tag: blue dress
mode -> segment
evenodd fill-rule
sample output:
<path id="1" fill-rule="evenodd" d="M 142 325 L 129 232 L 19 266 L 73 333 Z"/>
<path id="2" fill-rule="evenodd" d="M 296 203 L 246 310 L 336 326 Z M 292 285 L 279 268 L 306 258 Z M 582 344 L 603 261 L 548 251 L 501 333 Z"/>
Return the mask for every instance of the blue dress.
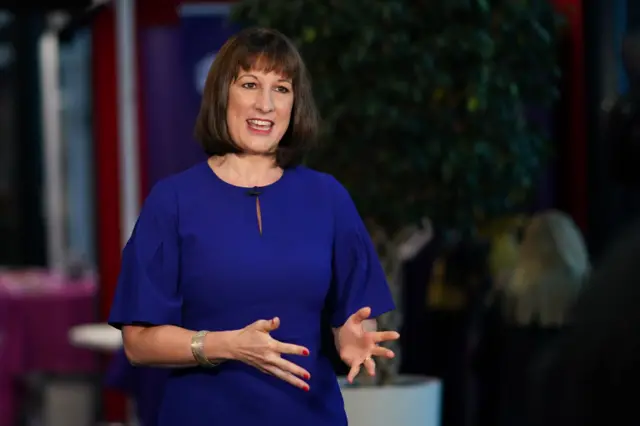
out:
<path id="1" fill-rule="evenodd" d="M 204 162 L 156 184 L 145 202 L 132 235 L 123 252 L 122 266 L 109 321 L 115 327 L 136 323 L 179 326 L 191 330 L 219 331 L 240 329 L 260 319 L 281 318 L 281 327 L 271 334 L 276 340 L 306 346 L 311 356 L 284 356 L 310 372 L 310 391 L 306 392 L 238 361 L 227 361 L 215 369 L 195 368 L 173 369 L 167 382 L 159 415 L 159 426 L 340 426 L 348 424 L 336 376 L 328 359 L 321 352 L 321 312 L 328 312 L 333 327 L 341 326 L 358 309 L 370 305 L 373 318 L 394 308 L 387 282 L 368 234 L 347 191 L 333 177 L 301 166 L 287 169 L 279 181 L 259 189 L 263 234 L 259 232 L 255 198 L 249 195 L 247 189 L 225 183 Z"/>

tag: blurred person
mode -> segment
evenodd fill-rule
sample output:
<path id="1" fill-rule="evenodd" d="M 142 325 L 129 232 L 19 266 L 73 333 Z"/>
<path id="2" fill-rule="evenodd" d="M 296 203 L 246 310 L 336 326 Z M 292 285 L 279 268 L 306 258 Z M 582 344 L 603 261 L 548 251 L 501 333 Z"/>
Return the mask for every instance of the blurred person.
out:
<path id="1" fill-rule="evenodd" d="M 616 218 L 615 229 L 609 228 L 610 235 L 617 234 L 612 245 L 607 251 L 589 279 L 572 312 L 570 324 L 553 346 L 541 356 L 531 376 L 530 426 L 622 426 L 639 424 L 636 403 L 635 387 L 640 381 L 640 366 L 637 359 L 640 352 L 640 287 L 638 281 L 638 254 L 640 250 L 640 222 L 636 219 L 640 208 L 637 194 L 640 177 L 637 164 L 640 153 L 640 33 L 626 34 L 622 48 L 622 57 L 629 84 L 629 91 L 619 98 L 608 114 L 606 138 L 610 151 L 610 166 L 612 178 L 625 189 L 623 200 Z"/>
<path id="2" fill-rule="evenodd" d="M 319 122 L 309 79 L 301 56 L 287 37 L 271 29 L 247 29 L 228 40 L 218 53 L 208 75 L 195 133 L 209 160 L 157 183 L 146 200 L 131 237 L 124 249 L 121 270 L 109 322 L 123 331 L 124 349 L 132 364 L 171 367 L 159 413 L 159 426 L 230 424 L 244 426 L 259 424 L 321 426 L 348 424 L 337 378 L 321 347 L 321 314 L 329 314 L 336 349 L 349 368 L 348 380 L 352 381 L 363 365 L 369 375 L 375 374 L 375 357 L 393 357 L 394 353 L 378 344 L 400 337 L 395 331 L 376 331 L 375 317 L 395 308 L 385 277 L 366 229 L 346 189 L 331 176 L 300 166 L 304 154 L 313 146 Z"/>
<path id="3" fill-rule="evenodd" d="M 482 235 L 490 240 L 490 252 L 488 258 L 489 267 L 494 287 L 502 288 L 506 282 L 510 279 L 518 260 L 521 230 L 529 219 L 526 215 L 514 215 L 492 221 L 480 229 Z"/>
<path id="4" fill-rule="evenodd" d="M 478 407 L 477 424 L 484 426 L 524 426 L 527 418 L 528 384 L 529 372 L 535 356 L 546 348 L 558 335 L 567 322 L 567 317 L 577 298 L 589 274 L 590 262 L 583 236 L 573 220 L 567 214 L 554 210 L 537 213 L 525 228 L 523 238 L 519 248 L 515 268 L 511 276 L 502 287 L 496 289 L 485 319 L 483 334 L 476 355 L 475 364 L 478 380 Z"/>
<path id="5" fill-rule="evenodd" d="M 618 98 L 608 113 L 607 120 L 606 138 L 610 148 L 610 167 L 613 178 L 626 188 L 637 188 L 640 183 L 640 172 L 637 166 L 637 160 L 640 156 L 640 33 L 633 33 L 625 36 L 622 47 L 622 59 L 629 84 L 629 90 Z"/>
<path id="6" fill-rule="evenodd" d="M 640 364 L 638 360 L 640 349 L 640 288 L 638 284 L 638 254 L 640 250 L 640 224 L 635 224 L 606 254 L 588 281 L 572 312 L 570 324 L 553 346 L 542 355 L 536 368 L 531 375 L 533 387 L 529 426 L 622 426 L 638 424 L 636 387 L 640 380 Z"/>
<path id="7" fill-rule="evenodd" d="M 543 327 L 557 327 L 564 324 L 568 309 L 574 302 L 585 281 L 590 269 L 589 257 L 584 239 L 581 232 L 573 220 L 565 213 L 555 210 L 551 210 L 535 215 L 525 230 L 522 242 L 519 248 L 518 261 L 513 275 L 504 288 L 504 314 L 513 323 L 519 325 L 529 325 L 535 323 Z"/>
<path id="8" fill-rule="evenodd" d="M 608 201 L 605 209 L 601 209 L 601 214 L 606 214 L 599 220 L 605 225 L 606 233 L 601 240 L 607 244 L 617 238 L 621 230 L 627 229 L 640 215 L 640 170 L 637 166 L 637 162 L 640 157 L 640 33 L 628 33 L 623 40 L 621 55 L 628 82 L 628 90 L 617 98 L 607 113 L 605 133 L 603 139 L 606 143 L 608 157 L 607 162 L 613 182 L 608 182 Z"/>

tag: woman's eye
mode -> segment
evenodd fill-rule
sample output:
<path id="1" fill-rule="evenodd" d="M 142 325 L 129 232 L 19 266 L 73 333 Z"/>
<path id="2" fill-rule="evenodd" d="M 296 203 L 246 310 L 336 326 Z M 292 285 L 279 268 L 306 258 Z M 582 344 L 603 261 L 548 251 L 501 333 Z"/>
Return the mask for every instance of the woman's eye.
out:
<path id="1" fill-rule="evenodd" d="M 247 82 L 242 85 L 242 87 L 248 89 L 252 89 L 256 87 L 256 84 L 252 82 Z"/>
<path id="2" fill-rule="evenodd" d="M 276 86 L 276 91 L 280 92 L 281 93 L 286 93 L 290 92 L 290 89 L 284 86 L 278 86 L 277 88 Z"/>

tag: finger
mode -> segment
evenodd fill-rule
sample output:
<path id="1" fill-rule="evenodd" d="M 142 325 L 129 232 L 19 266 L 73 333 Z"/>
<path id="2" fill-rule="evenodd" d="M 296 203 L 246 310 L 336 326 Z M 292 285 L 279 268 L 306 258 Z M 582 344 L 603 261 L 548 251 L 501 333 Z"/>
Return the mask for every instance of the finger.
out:
<path id="1" fill-rule="evenodd" d="M 297 345 L 285 343 L 275 340 L 274 341 L 274 350 L 281 354 L 287 354 L 307 356 L 310 354 L 310 351 L 305 347 Z"/>
<path id="2" fill-rule="evenodd" d="M 279 328 L 280 324 L 280 320 L 279 317 L 273 317 L 269 323 L 269 330 L 266 331 L 273 331 Z"/>
<path id="3" fill-rule="evenodd" d="M 276 357 L 272 362 L 273 365 L 281 370 L 295 375 L 306 380 L 310 380 L 310 373 L 305 369 L 299 366 L 294 363 L 284 359 L 280 357 Z"/>
<path id="4" fill-rule="evenodd" d="M 395 357 L 395 353 L 391 350 L 387 348 L 376 346 L 372 351 L 372 356 L 388 358 L 390 359 Z"/>
<path id="5" fill-rule="evenodd" d="M 371 308 L 369 307 L 363 307 L 354 314 L 353 316 L 356 323 L 359 323 L 367 319 L 368 319 L 371 314 Z"/>
<path id="6" fill-rule="evenodd" d="M 370 377 L 371 376 L 375 376 L 375 361 L 371 358 L 367 358 L 366 360 L 365 358 L 364 365 L 366 370 Z"/>
<path id="7" fill-rule="evenodd" d="M 267 333 L 275 330 L 279 327 L 280 323 L 280 318 L 276 317 L 270 320 L 260 320 L 256 321 L 253 325 L 259 330 Z"/>
<path id="8" fill-rule="evenodd" d="M 382 332 L 374 332 L 373 340 L 376 344 L 377 343 L 388 341 L 393 341 L 399 339 L 400 336 L 398 332 L 392 331 L 384 331 Z"/>
<path id="9" fill-rule="evenodd" d="M 265 368 L 270 374 L 288 383 L 305 391 L 307 391 L 310 389 L 308 384 L 292 374 L 282 370 L 275 366 L 269 366 Z"/>
<path id="10" fill-rule="evenodd" d="M 347 376 L 347 381 L 352 384 L 354 380 L 360 371 L 361 367 L 361 363 L 356 363 L 352 365 L 350 370 Z"/>

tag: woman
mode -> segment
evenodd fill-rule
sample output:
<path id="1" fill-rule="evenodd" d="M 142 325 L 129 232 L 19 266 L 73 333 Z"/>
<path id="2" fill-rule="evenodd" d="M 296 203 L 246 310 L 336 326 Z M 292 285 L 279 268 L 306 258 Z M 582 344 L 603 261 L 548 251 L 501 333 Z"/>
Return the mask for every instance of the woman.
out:
<path id="1" fill-rule="evenodd" d="M 126 354 L 133 364 L 172 366 L 159 416 L 159 425 L 279 425 L 347 425 L 339 386 L 328 359 L 320 353 L 321 312 L 329 313 L 338 352 L 350 369 L 348 378 L 351 382 L 363 366 L 371 376 L 376 372 L 373 357 L 394 357 L 393 352 L 377 344 L 400 337 L 393 331 L 375 332 L 375 317 L 394 308 L 385 277 L 365 228 L 346 190 L 332 177 L 298 165 L 315 138 L 318 119 L 305 66 L 292 43 L 280 33 L 266 29 L 248 29 L 231 38 L 219 51 L 208 75 L 195 133 L 210 159 L 157 184 L 146 199 L 134 231 L 123 252 L 122 268 L 109 322 L 122 330 Z"/>

